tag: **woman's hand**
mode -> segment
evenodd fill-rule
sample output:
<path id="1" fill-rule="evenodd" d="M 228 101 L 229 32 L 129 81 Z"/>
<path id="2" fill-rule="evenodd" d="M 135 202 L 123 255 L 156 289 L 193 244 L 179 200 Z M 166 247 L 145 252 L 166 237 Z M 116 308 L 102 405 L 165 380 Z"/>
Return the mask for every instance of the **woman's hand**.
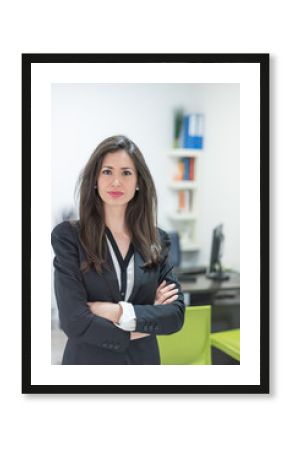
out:
<path id="1" fill-rule="evenodd" d="M 87 304 L 91 312 L 96 315 L 104 318 L 113 322 L 114 323 L 118 323 L 122 314 L 122 308 L 120 304 L 113 303 L 109 302 L 96 301 L 94 302 L 88 302 Z"/>
<path id="2" fill-rule="evenodd" d="M 94 301 L 96 302 L 88 302 L 87 304 L 91 312 L 96 315 L 102 317 L 111 321 L 115 323 L 119 322 L 121 315 L 123 311 L 121 305 L 109 302 Z M 135 332 L 130 332 L 130 340 L 134 340 L 146 337 L 151 335 L 147 333 Z"/>
<path id="3" fill-rule="evenodd" d="M 167 286 L 166 285 L 166 281 L 163 281 L 160 285 L 156 291 L 156 294 L 155 305 L 168 304 L 172 302 L 178 298 L 178 294 L 177 296 L 178 289 L 175 289 L 176 284 L 171 284 Z M 150 334 L 146 333 L 136 332 L 131 332 L 130 337 L 131 341 L 132 340 L 143 338 L 150 335 Z"/>
<path id="4" fill-rule="evenodd" d="M 171 303 L 177 299 L 178 297 L 179 296 L 175 294 L 179 291 L 175 288 L 176 284 L 170 284 L 166 286 L 166 281 L 164 280 L 159 286 L 156 291 L 156 296 L 154 304 L 157 305 L 163 304 L 162 305 Z"/>
<path id="5" fill-rule="evenodd" d="M 151 335 L 147 333 L 135 332 L 131 332 L 130 335 L 130 340 L 133 340 L 143 338 L 148 336 Z"/>
<path id="6" fill-rule="evenodd" d="M 176 300 L 179 296 L 175 294 L 179 291 L 174 287 L 177 286 L 173 283 L 166 286 L 166 281 L 163 281 L 157 289 L 156 292 L 156 298 L 154 304 L 157 305 L 161 305 L 168 304 Z M 150 334 L 146 333 L 136 332 L 131 332 L 130 337 L 131 340 L 143 338 L 150 335 Z"/>

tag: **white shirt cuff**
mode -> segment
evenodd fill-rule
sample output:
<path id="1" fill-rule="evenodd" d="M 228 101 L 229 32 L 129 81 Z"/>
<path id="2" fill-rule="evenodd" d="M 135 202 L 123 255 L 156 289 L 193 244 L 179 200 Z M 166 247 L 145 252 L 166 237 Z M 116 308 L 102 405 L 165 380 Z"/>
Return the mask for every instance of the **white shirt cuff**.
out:
<path id="1" fill-rule="evenodd" d="M 130 303 L 124 301 L 120 301 L 119 304 L 121 305 L 123 312 L 120 318 L 119 323 L 115 323 L 116 326 L 124 330 L 125 331 L 135 331 L 136 327 L 136 317 L 133 305 Z"/>

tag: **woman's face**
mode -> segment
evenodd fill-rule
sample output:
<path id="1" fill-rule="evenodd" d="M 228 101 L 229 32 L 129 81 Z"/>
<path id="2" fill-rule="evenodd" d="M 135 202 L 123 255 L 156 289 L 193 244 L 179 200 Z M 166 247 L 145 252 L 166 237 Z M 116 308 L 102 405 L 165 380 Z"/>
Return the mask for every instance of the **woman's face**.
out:
<path id="1" fill-rule="evenodd" d="M 134 197 L 137 184 L 137 172 L 133 161 L 125 150 L 121 150 L 116 152 L 107 154 L 104 158 L 97 182 L 98 192 L 101 198 L 106 205 L 115 206 L 127 205 L 130 200 Z"/>

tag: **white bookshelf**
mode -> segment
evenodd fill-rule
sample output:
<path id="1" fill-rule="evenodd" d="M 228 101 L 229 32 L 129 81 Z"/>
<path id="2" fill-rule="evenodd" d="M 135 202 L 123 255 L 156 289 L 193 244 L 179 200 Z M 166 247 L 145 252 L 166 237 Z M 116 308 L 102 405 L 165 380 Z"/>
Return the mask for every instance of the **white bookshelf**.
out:
<path id="1" fill-rule="evenodd" d="M 197 189 L 197 183 L 193 181 L 172 181 L 169 185 L 169 186 L 171 189 L 180 190 L 192 190 Z"/>
<path id="2" fill-rule="evenodd" d="M 170 219 L 173 221 L 193 221 L 197 220 L 197 215 L 191 212 L 173 212 L 168 214 L 169 219 Z"/>
<path id="3" fill-rule="evenodd" d="M 184 252 L 195 252 L 199 250 L 196 234 L 196 226 L 198 218 L 197 208 L 198 200 L 198 174 L 200 161 L 202 157 L 203 150 L 196 150 L 177 148 L 167 152 L 167 156 L 174 159 L 176 170 L 178 169 L 177 164 L 179 158 L 194 158 L 194 180 L 180 180 L 172 179 L 169 183 L 167 187 L 175 193 L 175 200 L 167 216 L 172 223 L 174 229 L 179 232 L 181 239 L 181 250 Z M 182 210 L 179 209 L 179 191 L 185 191 L 186 203 L 186 207 Z"/>
<path id="4" fill-rule="evenodd" d="M 198 251 L 200 247 L 196 244 L 195 246 L 195 243 L 190 241 L 189 242 L 183 241 L 181 244 L 182 251 L 185 252 L 193 252 Z"/>
<path id="5" fill-rule="evenodd" d="M 202 154 L 203 150 L 192 150 L 188 149 L 177 148 L 173 150 L 172 150 L 167 153 L 168 155 L 168 156 L 176 158 L 189 157 L 193 157 L 198 158 L 203 155 Z"/>

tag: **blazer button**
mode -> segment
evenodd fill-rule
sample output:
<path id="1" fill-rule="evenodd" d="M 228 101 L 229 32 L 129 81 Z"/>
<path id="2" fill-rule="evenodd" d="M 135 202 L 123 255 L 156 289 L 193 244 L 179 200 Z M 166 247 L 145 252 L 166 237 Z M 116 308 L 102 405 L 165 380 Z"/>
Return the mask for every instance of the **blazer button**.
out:
<path id="1" fill-rule="evenodd" d="M 103 348 L 107 348 L 107 343 L 105 341 L 102 345 Z"/>
<path id="2" fill-rule="evenodd" d="M 114 344 L 110 343 L 109 342 L 108 347 L 109 349 L 113 349 L 114 348 Z"/>
<path id="3" fill-rule="evenodd" d="M 114 347 L 115 350 L 119 349 L 120 345 L 119 344 L 115 344 Z"/>

